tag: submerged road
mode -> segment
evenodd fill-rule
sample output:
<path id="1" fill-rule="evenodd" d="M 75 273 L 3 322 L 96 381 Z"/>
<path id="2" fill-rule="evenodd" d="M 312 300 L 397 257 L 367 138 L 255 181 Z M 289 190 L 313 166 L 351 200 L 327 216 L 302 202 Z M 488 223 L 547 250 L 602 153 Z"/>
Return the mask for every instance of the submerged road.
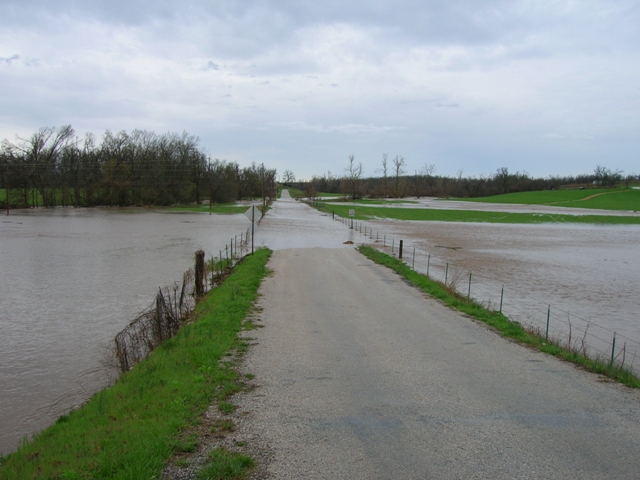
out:
<path id="1" fill-rule="evenodd" d="M 504 339 L 483 325 L 449 309 L 410 286 L 388 269 L 374 264 L 352 248 L 287 248 L 275 251 L 269 266 L 274 272 L 261 286 L 259 329 L 249 332 L 255 343 L 246 356 L 243 371 L 255 375 L 256 389 L 237 397 L 238 411 L 247 417 L 252 441 L 259 441 L 271 454 L 266 469 L 272 479 L 389 479 L 640 478 L 640 393 L 579 370 L 573 366 Z"/>

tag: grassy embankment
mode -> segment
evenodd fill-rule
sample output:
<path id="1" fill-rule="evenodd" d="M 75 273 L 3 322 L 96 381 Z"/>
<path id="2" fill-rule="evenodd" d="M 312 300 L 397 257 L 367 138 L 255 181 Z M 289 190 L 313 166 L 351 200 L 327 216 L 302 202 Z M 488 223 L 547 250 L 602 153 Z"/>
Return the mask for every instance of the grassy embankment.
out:
<path id="1" fill-rule="evenodd" d="M 342 196 L 341 198 L 336 199 L 324 200 L 330 202 L 345 202 L 366 205 L 374 205 L 397 204 L 419 204 L 420 202 L 414 200 L 396 199 L 358 199 L 354 201 L 347 197 Z"/>
<path id="2" fill-rule="evenodd" d="M 189 430 L 199 423 L 203 413 L 212 402 L 217 402 L 223 413 L 233 408 L 227 401 L 228 396 L 240 390 L 238 375 L 230 365 L 220 363 L 221 358 L 231 350 L 243 351 L 248 344 L 237 337 L 257 296 L 258 287 L 267 273 L 266 264 L 271 254 L 270 250 L 257 250 L 255 256 L 249 256 L 221 286 L 211 291 L 197 306 L 194 322 L 182 328 L 175 337 L 166 341 L 147 359 L 119 378 L 115 385 L 97 393 L 80 409 L 59 418 L 55 424 L 36 435 L 33 441 L 22 444 L 16 452 L 0 459 L 0 479 L 141 479 L 158 478 L 163 465 L 174 456 L 195 450 L 197 439 Z M 245 456 L 218 449 L 212 452 L 207 478 L 239 478 L 238 473 L 251 466 L 252 460 Z"/>
<path id="3" fill-rule="evenodd" d="M 307 198 L 307 194 L 303 191 L 299 189 L 293 188 L 287 188 L 291 197 L 294 198 Z M 314 197 L 333 197 L 337 198 L 340 197 L 342 198 L 347 196 L 344 194 L 336 193 L 318 192 L 314 192 Z"/>
<path id="4" fill-rule="evenodd" d="M 355 210 L 355 219 L 366 220 L 376 218 L 382 218 L 402 220 L 429 221 L 492 223 L 529 224 L 554 223 L 619 224 L 640 224 L 640 216 L 629 216 L 581 215 L 522 213 L 516 213 L 463 210 L 443 210 L 420 208 L 412 208 L 363 206 L 353 206 L 333 204 L 319 203 L 317 208 L 328 213 L 334 212 L 343 217 L 347 217 L 351 208 Z"/>
<path id="5" fill-rule="evenodd" d="M 226 204 L 214 204 L 210 206 L 207 204 L 195 205 L 191 205 L 168 207 L 169 210 L 173 212 L 196 212 L 222 214 L 242 214 L 249 208 L 245 205 L 238 205 L 235 203 L 228 203 Z"/>
<path id="6" fill-rule="evenodd" d="M 542 205 L 613 210 L 627 210 L 636 211 L 640 210 L 640 189 L 618 189 L 559 190 L 547 191 L 523 192 L 477 198 L 462 198 L 457 200 L 480 203 L 526 204 L 531 205 Z"/>
<path id="7" fill-rule="evenodd" d="M 363 246 L 358 250 L 370 259 L 395 271 L 412 284 L 431 296 L 439 300 L 449 307 L 469 315 L 495 328 L 501 335 L 513 339 L 522 344 L 540 351 L 574 363 L 590 371 L 604 375 L 614 380 L 634 388 L 640 388 L 640 379 L 627 369 L 616 364 L 612 365 L 605 358 L 591 358 L 583 354 L 580 350 L 551 339 L 545 341 L 544 332 L 528 331 L 520 323 L 510 320 L 500 312 L 487 309 L 478 303 L 452 290 L 443 284 L 413 270 L 399 259 L 385 254 L 371 247 Z"/>

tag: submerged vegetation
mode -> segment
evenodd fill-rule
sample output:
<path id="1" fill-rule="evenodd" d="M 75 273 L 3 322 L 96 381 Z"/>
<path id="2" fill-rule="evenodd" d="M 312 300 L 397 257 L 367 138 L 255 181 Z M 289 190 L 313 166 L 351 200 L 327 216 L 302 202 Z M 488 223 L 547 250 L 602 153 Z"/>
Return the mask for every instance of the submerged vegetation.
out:
<path id="1" fill-rule="evenodd" d="M 199 204 L 205 200 L 215 203 L 226 203 L 247 198 L 265 197 L 276 198 L 276 170 L 253 164 L 242 169 L 237 163 L 209 158 L 199 144 L 199 139 L 187 133 L 180 134 L 170 133 L 159 135 L 149 131 L 135 130 L 130 133 L 123 131 L 115 134 L 107 130 L 99 145 L 92 133 L 78 139 L 71 125 L 58 128 L 42 128 L 26 139 L 19 138 L 14 142 L 3 140 L 0 147 L 0 208 L 22 208 L 31 207 L 116 205 L 121 206 Z"/>
<path id="2" fill-rule="evenodd" d="M 211 291 L 197 306 L 194 321 L 180 330 L 176 336 L 166 341 L 148 358 L 120 377 L 114 386 L 97 393 L 81 408 L 59 418 L 55 424 L 36 435 L 32 441 L 25 441 L 16 452 L 0 458 L 0 480 L 65 478 L 124 479 L 158 478 L 162 468 L 171 457 L 182 452 L 193 452 L 197 445 L 189 430 L 199 423 L 206 408 L 215 401 L 224 412 L 228 397 L 240 389 L 239 376 L 230 363 L 220 360 L 232 350 L 243 352 L 248 344 L 237 337 L 254 303 L 261 280 L 267 273 L 266 264 L 270 256 L 270 250 L 257 250 L 255 255 L 247 257 L 221 286 Z M 222 473 L 232 475 L 211 478 L 235 478 L 254 463 L 243 455 L 217 450 L 211 453 L 211 461 L 222 463 L 210 469 L 223 468 Z"/>
<path id="3" fill-rule="evenodd" d="M 534 329 L 527 329 L 518 322 L 510 320 L 500 312 L 488 309 L 474 300 L 460 294 L 450 287 L 417 272 L 400 260 L 371 247 L 363 246 L 358 250 L 368 258 L 395 271 L 410 283 L 449 307 L 462 312 L 479 320 L 494 328 L 503 336 L 513 339 L 522 344 L 576 364 L 590 371 L 600 374 L 634 388 L 640 388 L 640 378 L 634 375 L 632 371 L 622 365 L 611 362 L 604 358 L 588 356 L 580 349 L 553 339 L 545 339 L 545 335 Z"/>

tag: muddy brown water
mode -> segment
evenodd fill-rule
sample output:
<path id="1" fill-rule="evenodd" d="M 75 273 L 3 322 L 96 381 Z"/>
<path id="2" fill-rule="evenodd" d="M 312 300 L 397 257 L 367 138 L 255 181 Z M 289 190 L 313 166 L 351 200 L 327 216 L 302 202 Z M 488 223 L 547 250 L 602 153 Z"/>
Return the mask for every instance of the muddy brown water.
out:
<path id="1" fill-rule="evenodd" d="M 627 364 L 633 361 L 635 354 L 640 355 L 640 296 L 638 290 L 640 278 L 640 226 L 567 224 L 520 225 L 429 222 L 372 221 L 365 223 L 373 235 L 368 234 L 364 241 L 374 243 L 377 235 L 380 244 L 386 236 L 386 243 L 394 246 L 396 255 L 401 238 L 404 246 L 403 258 L 407 263 L 413 264 L 415 247 L 415 269 L 441 281 L 454 282 L 459 293 L 469 294 L 469 277 L 471 273 L 471 296 L 497 310 L 503 297 L 503 313 L 526 324 L 546 330 L 547 314 L 550 319 L 549 335 L 568 340 L 571 333 L 573 345 L 577 340 L 581 349 L 583 337 L 591 354 L 610 356 L 614 332 L 616 336 L 616 354 L 625 355 Z M 621 352 L 626 342 L 626 352 Z"/>
<path id="2" fill-rule="evenodd" d="M 115 335 L 152 301 L 157 288 L 181 280 L 183 272 L 192 266 L 195 251 L 201 247 L 209 256 L 230 242 L 230 237 L 246 230 L 251 224 L 243 215 L 172 214 L 160 213 L 127 213 L 106 209 L 56 209 L 14 212 L 0 219 L 0 452 L 7 453 L 15 448 L 20 438 L 38 431 L 109 383 L 110 379 L 103 362 L 107 357 L 106 349 Z"/>
<path id="3" fill-rule="evenodd" d="M 191 266 L 195 249 L 202 248 L 209 257 L 251 225 L 243 215 L 124 213 L 106 209 L 56 209 L 13 213 L 0 222 L 0 453 L 13 451 L 21 438 L 42 429 L 111 381 L 103 364 L 106 348 L 115 336 L 141 310 L 149 305 L 157 288 L 181 280 L 182 272 Z M 604 350 L 613 330 L 630 339 L 629 344 L 640 341 L 638 284 L 640 279 L 639 227 L 557 225 L 501 225 L 373 221 L 365 224 L 389 242 L 405 241 L 405 260 L 411 263 L 414 245 L 416 249 L 416 268 L 425 272 L 428 260 L 431 275 L 444 278 L 446 261 L 450 263 L 450 275 L 457 276 L 458 287 L 464 291 L 469 271 L 473 272 L 472 295 L 497 306 L 502 285 L 505 289 L 504 313 L 532 322 L 546 319 L 547 305 L 551 303 L 556 331 L 566 331 L 566 312 L 573 316 L 572 327 L 577 329 L 578 317 L 597 321 L 601 328 L 591 327 L 590 332 L 602 339 Z M 257 229 L 255 242 L 275 250 L 289 248 L 354 248 L 345 241 L 375 243 L 375 235 L 369 238 L 324 215 L 283 195 Z"/>

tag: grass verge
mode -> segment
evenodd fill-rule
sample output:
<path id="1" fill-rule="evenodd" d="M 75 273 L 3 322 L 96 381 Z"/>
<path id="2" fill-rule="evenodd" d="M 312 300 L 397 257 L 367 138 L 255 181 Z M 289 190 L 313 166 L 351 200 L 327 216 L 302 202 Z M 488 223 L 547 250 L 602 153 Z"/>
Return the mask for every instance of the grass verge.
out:
<path id="1" fill-rule="evenodd" d="M 343 197 L 335 199 L 327 199 L 323 201 L 330 202 L 343 202 L 355 204 L 370 205 L 377 205 L 400 204 L 419 204 L 420 202 L 413 200 L 391 199 L 362 199 L 352 200 L 350 197 Z"/>
<path id="2" fill-rule="evenodd" d="M 55 424 L 36 435 L 31 442 L 24 442 L 17 451 L 0 459 L 0 479 L 125 479 L 158 478 L 162 467 L 173 454 L 193 450 L 195 446 L 188 430 L 199 422 L 202 414 L 213 401 L 225 407 L 227 397 L 238 391 L 237 372 L 219 360 L 232 349 L 244 350 L 248 345 L 237 337 L 255 301 L 259 285 L 267 273 L 266 264 L 272 251 L 263 249 L 246 258 L 223 284 L 209 293 L 197 306 L 194 322 L 182 328 L 175 337 L 166 341 L 147 359 L 119 378 L 115 385 L 97 393 L 80 409 L 59 418 Z M 238 462 L 245 467 L 251 463 L 242 458 L 231 463 L 237 466 Z M 217 452 L 219 456 L 229 455 L 224 452 Z"/>
<path id="3" fill-rule="evenodd" d="M 210 207 L 208 204 L 179 206 L 171 207 L 167 210 L 174 212 L 174 211 L 185 212 L 197 212 L 221 214 L 237 214 L 244 213 L 248 208 L 247 206 L 232 203 L 228 204 L 214 204 Z"/>
<path id="4" fill-rule="evenodd" d="M 578 350 L 570 346 L 562 345 L 560 341 L 547 340 L 538 332 L 526 329 L 518 322 L 510 320 L 503 314 L 486 308 L 480 304 L 457 293 L 443 284 L 413 270 L 400 260 L 368 246 L 360 246 L 359 251 L 368 258 L 375 262 L 393 270 L 404 278 L 411 284 L 433 297 L 439 300 L 447 306 L 471 316 L 495 328 L 499 333 L 505 337 L 513 339 L 522 344 L 573 363 L 592 372 L 604 375 L 611 379 L 633 388 L 640 388 L 640 379 L 627 369 L 617 364 L 612 365 L 603 358 L 594 358 L 584 355 Z"/>
<path id="5" fill-rule="evenodd" d="M 375 218 L 383 218 L 403 220 L 456 222 L 493 223 L 524 224 L 563 223 L 609 224 L 635 225 L 640 224 L 640 216 L 575 215 L 526 213 L 513 213 L 484 211 L 442 210 L 419 208 L 409 208 L 362 206 L 354 206 L 318 203 L 316 208 L 329 213 L 333 212 L 343 217 L 347 217 L 350 209 L 354 210 L 356 219 L 365 220 Z"/>

